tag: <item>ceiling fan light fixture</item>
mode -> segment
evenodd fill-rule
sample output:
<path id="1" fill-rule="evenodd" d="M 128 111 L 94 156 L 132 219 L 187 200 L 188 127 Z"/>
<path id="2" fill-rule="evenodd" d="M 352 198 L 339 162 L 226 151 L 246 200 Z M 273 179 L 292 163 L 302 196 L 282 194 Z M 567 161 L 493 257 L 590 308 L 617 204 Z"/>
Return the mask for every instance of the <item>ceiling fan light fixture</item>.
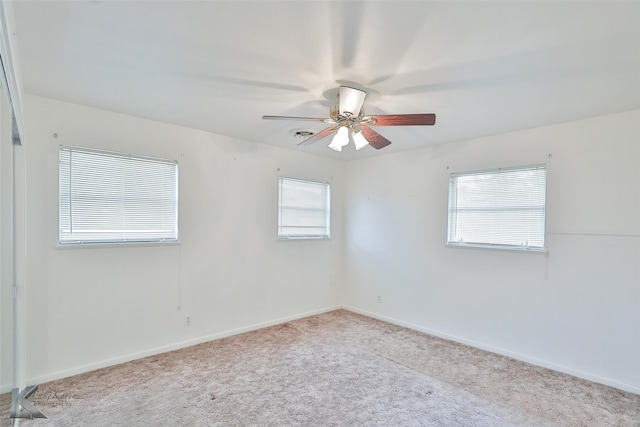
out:
<path id="1" fill-rule="evenodd" d="M 297 120 L 323 122 L 331 125 L 318 132 L 299 130 L 294 135 L 305 139 L 296 145 L 301 146 L 307 146 L 333 134 L 332 142 L 327 146 L 333 150 L 341 152 L 343 147 L 347 146 L 352 138 L 357 151 L 368 145 L 378 150 L 392 144 L 389 140 L 375 130 L 370 126 L 422 126 L 435 125 L 436 115 L 432 113 L 408 114 L 365 115 L 363 104 L 367 92 L 347 86 L 339 86 L 338 101 L 329 108 L 329 118 L 282 116 L 263 116 L 262 119 L 277 120 Z"/>
<path id="2" fill-rule="evenodd" d="M 358 117 L 362 108 L 363 103 L 366 96 L 366 92 L 353 88 L 345 86 L 340 86 L 339 95 L 339 113 L 344 116 L 354 117 Z"/>
<path id="3" fill-rule="evenodd" d="M 340 127 L 336 134 L 333 138 L 331 142 L 328 147 L 336 151 L 342 151 L 342 147 L 348 145 L 349 141 L 349 131 L 347 127 Z"/>
<path id="4" fill-rule="evenodd" d="M 369 143 L 364 136 L 362 130 L 357 130 L 359 131 L 352 133 L 354 143 L 356 150 L 360 150 L 370 144 Z"/>

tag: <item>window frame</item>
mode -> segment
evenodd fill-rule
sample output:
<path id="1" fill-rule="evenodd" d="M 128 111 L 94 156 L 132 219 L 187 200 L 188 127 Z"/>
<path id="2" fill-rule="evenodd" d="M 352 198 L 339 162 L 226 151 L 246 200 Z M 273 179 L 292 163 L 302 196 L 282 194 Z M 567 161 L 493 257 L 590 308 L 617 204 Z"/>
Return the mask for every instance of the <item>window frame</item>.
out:
<path id="1" fill-rule="evenodd" d="M 294 240 L 326 240 L 331 238 L 331 187 L 328 182 L 324 182 L 295 178 L 280 176 L 278 179 L 277 226 L 277 240 L 285 241 Z M 287 234 L 281 232 L 282 228 L 291 225 L 282 224 L 283 217 L 282 212 L 283 208 L 282 201 L 283 196 L 282 193 L 284 181 L 293 181 L 307 184 L 320 185 L 324 187 L 326 199 L 324 202 L 326 207 L 323 211 L 325 214 L 325 220 L 324 229 L 327 233 L 311 234 Z"/>
<path id="2" fill-rule="evenodd" d="M 547 205 L 547 164 L 536 164 L 534 165 L 520 166 L 450 173 L 449 179 L 448 198 L 447 229 L 447 247 L 464 248 L 491 249 L 547 254 L 546 227 Z M 467 242 L 451 240 L 455 233 L 452 228 L 456 226 L 452 224 L 453 209 L 458 212 L 457 205 L 452 209 L 453 180 L 463 176 L 496 174 L 528 170 L 542 170 L 543 174 L 542 178 L 544 187 L 542 191 L 542 230 L 541 234 L 542 246 L 519 244 L 521 245 L 484 242 Z M 518 209 L 513 206 L 512 209 Z M 500 209 L 495 210 L 500 212 Z"/>
<path id="3" fill-rule="evenodd" d="M 159 245 L 174 244 L 180 243 L 179 224 L 179 168 L 178 161 L 163 158 L 84 147 L 60 145 L 58 152 L 58 247 L 107 246 Z M 64 236 L 63 229 L 63 195 L 61 189 L 62 183 L 71 185 L 72 179 L 70 174 L 68 181 L 63 181 L 63 172 L 62 157 L 65 152 L 70 153 L 74 152 L 114 159 L 122 159 L 125 163 L 130 160 L 161 164 L 174 167 L 172 175 L 173 181 L 168 182 L 176 187 L 172 190 L 173 199 L 169 206 L 173 211 L 169 224 L 173 223 L 170 230 L 171 236 L 143 238 L 139 237 L 104 238 L 104 239 L 80 237 L 74 239 L 73 230 L 69 236 Z M 72 221 L 72 210 L 73 196 L 69 194 L 69 221 Z M 118 229 L 117 233 L 126 234 L 126 230 Z M 70 172 L 73 166 L 70 162 Z"/>

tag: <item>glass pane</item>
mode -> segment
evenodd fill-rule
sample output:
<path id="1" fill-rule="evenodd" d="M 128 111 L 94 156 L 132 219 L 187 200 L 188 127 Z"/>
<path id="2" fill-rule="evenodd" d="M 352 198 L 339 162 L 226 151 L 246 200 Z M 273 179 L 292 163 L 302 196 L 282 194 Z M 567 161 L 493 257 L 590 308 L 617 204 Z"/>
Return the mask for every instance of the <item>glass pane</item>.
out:
<path id="1" fill-rule="evenodd" d="M 310 182 L 286 178 L 279 178 L 279 195 L 278 237 L 329 237 L 329 185 L 325 183 Z"/>
<path id="2" fill-rule="evenodd" d="M 59 204 L 60 243 L 102 243 L 158 241 L 177 241 L 178 236 L 177 219 L 177 162 L 64 147 L 60 150 L 59 183 Z"/>
<path id="3" fill-rule="evenodd" d="M 544 248 L 545 221 L 546 169 L 543 165 L 529 168 L 511 169 L 463 174 L 452 174 L 450 183 L 449 202 L 449 243 L 464 244 L 495 245 L 513 247 Z"/>

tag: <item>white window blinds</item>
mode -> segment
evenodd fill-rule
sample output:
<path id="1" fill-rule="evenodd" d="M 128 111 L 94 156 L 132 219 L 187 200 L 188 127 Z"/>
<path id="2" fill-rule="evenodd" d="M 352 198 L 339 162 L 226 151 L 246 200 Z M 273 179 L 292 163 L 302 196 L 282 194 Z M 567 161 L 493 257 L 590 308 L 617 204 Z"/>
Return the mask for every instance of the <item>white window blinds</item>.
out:
<path id="1" fill-rule="evenodd" d="M 72 147 L 61 147 L 59 153 L 59 244 L 156 242 L 176 242 L 178 238 L 178 166 L 176 161 L 158 159 Z"/>
<path id="2" fill-rule="evenodd" d="M 279 177 L 278 229 L 278 238 L 288 239 L 303 238 L 330 238 L 330 189 L 329 184 Z"/>
<path id="3" fill-rule="evenodd" d="M 449 190 L 449 212 L 448 245 L 467 246 L 499 247 L 511 249 L 545 250 L 546 169 L 544 165 L 523 168 L 503 169 L 480 172 L 451 174 Z"/>

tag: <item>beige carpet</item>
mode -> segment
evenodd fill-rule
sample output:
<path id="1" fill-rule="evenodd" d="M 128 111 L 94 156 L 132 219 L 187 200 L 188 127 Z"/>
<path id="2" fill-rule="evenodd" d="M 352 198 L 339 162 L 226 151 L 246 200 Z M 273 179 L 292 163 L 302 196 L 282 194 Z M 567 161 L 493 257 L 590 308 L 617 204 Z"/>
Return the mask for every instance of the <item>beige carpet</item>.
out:
<path id="1" fill-rule="evenodd" d="M 339 310 L 236 336 L 40 385 L 38 391 L 29 399 L 49 418 L 45 420 L 25 420 L 23 426 L 383 426 L 640 426 L 640 396 L 586 381 L 345 311 Z M 1 426 L 9 426 L 9 394 L 0 396 Z"/>

